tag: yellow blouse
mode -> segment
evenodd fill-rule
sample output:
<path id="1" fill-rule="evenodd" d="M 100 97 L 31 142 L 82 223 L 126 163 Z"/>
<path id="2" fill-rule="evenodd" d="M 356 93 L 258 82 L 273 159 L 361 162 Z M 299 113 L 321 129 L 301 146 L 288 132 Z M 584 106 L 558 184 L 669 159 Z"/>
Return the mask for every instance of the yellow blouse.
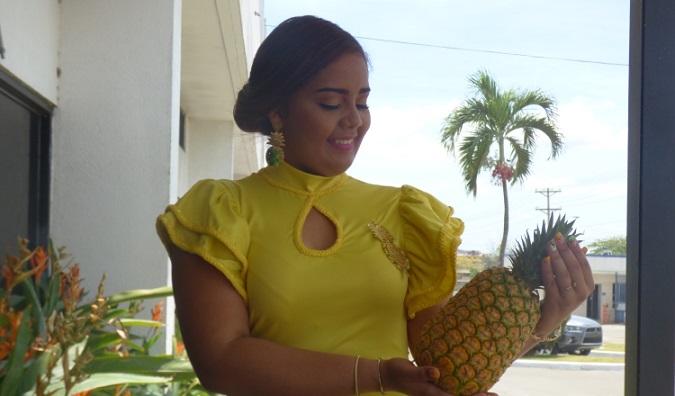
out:
<path id="1" fill-rule="evenodd" d="M 463 223 L 452 215 L 454 210 L 428 194 L 409 186 L 398 188 L 367 184 L 344 174 L 334 177 L 322 177 L 304 173 L 283 162 L 278 168 L 268 167 L 241 180 L 203 180 L 194 185 L 190 191 L 158 218 L 157 227 L 160 238 L 166 246 L 172 243 L 186 252 L 197 254 L 222 272 L 248 304 L 251 335 L 292 347 L 369 358 L 408 357 L 407 322 L 417 312 L 438 303 L 451 294 L 455 285 L 455 261 Z M 325 250 L 315 250 L 303 245 L 302 228 L 312 206 L 334 223 L 338 235 L 334 245 Z M 411 268 L 403 269 L 407 257 Z"/>

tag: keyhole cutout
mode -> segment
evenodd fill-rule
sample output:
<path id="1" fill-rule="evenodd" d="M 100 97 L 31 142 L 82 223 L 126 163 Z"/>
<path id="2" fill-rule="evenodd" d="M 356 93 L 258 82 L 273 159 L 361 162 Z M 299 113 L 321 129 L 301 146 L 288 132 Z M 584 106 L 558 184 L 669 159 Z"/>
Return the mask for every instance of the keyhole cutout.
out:
<path id="1" fill-rule="evenodd" d="M 334 245 L 337 239 L 337 231 L 335 226 L 332 221 L 323 214 L 314 208 L 311 208 L 305 221 L 302 232 L 303 244 L 308 248 L 316 250 L 325 250 Z"/>

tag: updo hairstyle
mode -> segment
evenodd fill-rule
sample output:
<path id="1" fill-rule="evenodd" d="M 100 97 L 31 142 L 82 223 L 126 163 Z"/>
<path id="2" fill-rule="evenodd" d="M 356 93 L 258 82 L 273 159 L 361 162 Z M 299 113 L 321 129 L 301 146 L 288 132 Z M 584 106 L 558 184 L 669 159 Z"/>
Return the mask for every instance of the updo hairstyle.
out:
<path id="1" fill-rule="evenodd" d="M 255 56 L 248 81 L 239 92 L 233 113 L 235 121 L 240 129 L 247 132 L 259 132 L 267 136 L 274 130 L 268 118 L 268 113 L 278 107 L 284 107 L 292 95 L 307 83 L 320 71 L 344 54 L 351 53 L 361 55 L 368 62 L 367 55 L 356 39 L 350 34 L 332 22 L 313 16 L 301 16 L 288 19 L 276 27 L 261 44 Z"/>

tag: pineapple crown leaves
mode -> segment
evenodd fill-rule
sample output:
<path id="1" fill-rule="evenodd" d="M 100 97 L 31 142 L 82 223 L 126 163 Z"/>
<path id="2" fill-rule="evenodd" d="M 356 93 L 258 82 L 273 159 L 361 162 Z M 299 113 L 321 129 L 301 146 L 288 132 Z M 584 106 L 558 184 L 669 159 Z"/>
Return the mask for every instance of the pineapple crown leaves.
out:
<path id="1" fill-rule="evenodd" d="M 578 233 L 573 227 L 576 220 L 567 220 L 565 215 L 559 216 L 554 220 L 553 215 L 551 215 L 547 223 L 542 221 L 541 227 L 537 227 L 534 231 L 531 239 L 528 232 L 518 242 L 510 258 L 513 273 L 515 277 L 525 282 L 531 287 L 533 291 L 543 287 L 543 283 L 541 269 L 541 262 L 548 254 L 546 250 L 546 246 L 555 236 L 559 232 L 568 240 L 576 239 L 582 233 Z"/>

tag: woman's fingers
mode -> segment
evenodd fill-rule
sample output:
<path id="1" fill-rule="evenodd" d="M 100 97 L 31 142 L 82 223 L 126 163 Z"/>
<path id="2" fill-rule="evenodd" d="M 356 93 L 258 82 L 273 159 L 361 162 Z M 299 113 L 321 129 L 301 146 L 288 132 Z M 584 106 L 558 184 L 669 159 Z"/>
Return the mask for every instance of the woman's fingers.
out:
<path id="1" fill-rule="evenodd" d="M 549 244 L 547 248 L 551 262 L 551 268 L 553 272 L 557 294 L 564 300 L 570 303 L 579 303 L 584 300 L 593 289 L 594 285 L 589 265 L 584 253 L 579 246 L 576 240 L 567 241 L 561 233 L 558 233 Z M 548 289 L 547 293 L 554 290 Z"/>

